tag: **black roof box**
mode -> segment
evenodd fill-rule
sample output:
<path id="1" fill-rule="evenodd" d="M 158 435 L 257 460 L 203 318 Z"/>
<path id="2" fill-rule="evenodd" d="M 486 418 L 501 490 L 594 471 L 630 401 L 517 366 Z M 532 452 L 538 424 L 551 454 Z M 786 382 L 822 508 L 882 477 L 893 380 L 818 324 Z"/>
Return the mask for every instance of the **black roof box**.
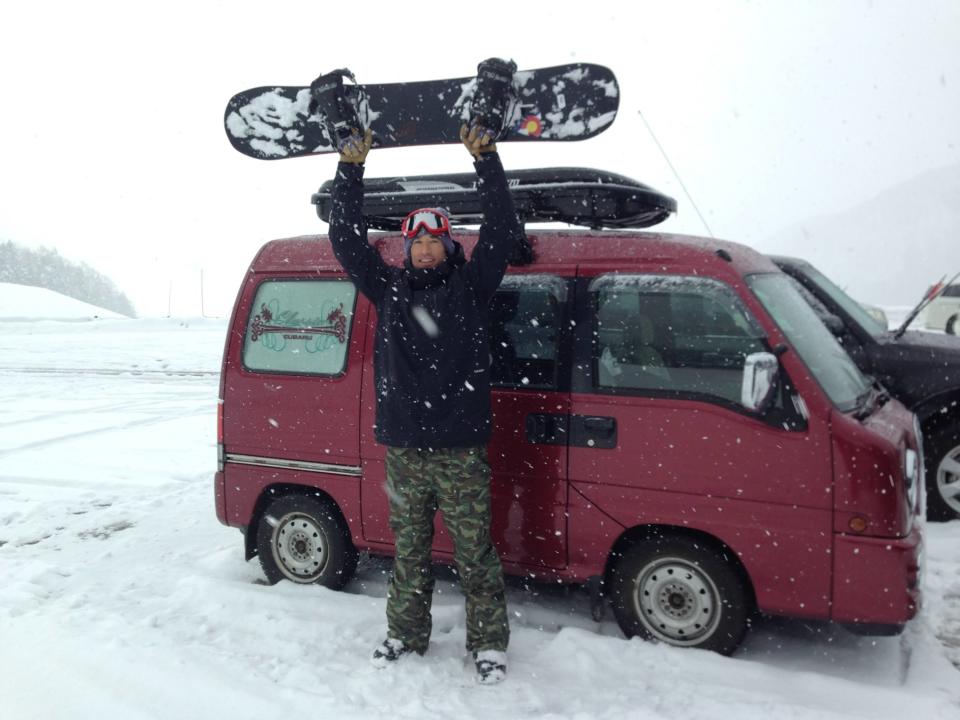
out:
<path id="1" fill-rule="evenodd" d="M 644 228 L 660 223 L 677 210 L 674 199 L 632 179 L 613 173 L 583 168 L 548 168 L 544 169 L 510 171 L 506 173 L 517 210 L 524 223 L 561 222 L 595 228 Z M 448 208 L 453 224 L 480 224 L 482 217 L 479 198 L 476 192 L 476 175 L 472 173 L 365 179 L 364 215 L 369 227 L 384 230 L 397 230 L 403 218 L 414 208 L 438 206 Z M 319 217 L 328 223 L 331 206 L 332 180 L 324 183 L 312 197 Z"/>

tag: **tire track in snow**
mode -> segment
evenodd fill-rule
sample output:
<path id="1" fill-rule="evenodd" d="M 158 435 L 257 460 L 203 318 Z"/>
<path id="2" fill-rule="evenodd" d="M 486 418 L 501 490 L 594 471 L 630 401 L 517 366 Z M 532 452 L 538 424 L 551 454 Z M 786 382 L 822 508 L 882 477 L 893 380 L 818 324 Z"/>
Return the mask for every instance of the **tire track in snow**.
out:
<path id="1" fill-rule="evenodd" d="M 140 420 L 75 432 L 47 438 L 4 450 L 0 450 L 0 459 L 10 456 L 19 452 L 52 446 L 64 442 L 114 432 L 151 426 L 202 415 L 211 414 L 211 406 L 205 403 L 202 407 L 185 412 L 157 415 Z"/>
<path id="2" fill-rule="evenodd" d="M 26 424 L 61 418 L 69 414 L 110 412 L 108 411 L 123 412 L 136 411 L 149 408 L 156 408 L 157 404 L 156 400 L 151 398 L 144 398 L 138 400 L 119 404 L 115 402 L 88 407 L 76 407 L 66 411 L 51 412 L 10 421 L 0 422 L 0 428 L 25 425 Z"/>
<path id="3" fill-rule="evenodd" d="M 0 366 L 0 373 L 55 375 L 92 375 L 111 376 L 122 375 L 156 377 L 168 376 L 177 378 L 190 377 L 199 377 L 203 378 L 219 376 L 220 371 L 198 370 L 175 370 L 171 369 L 157 370 L 125 368 L 49 368 Z"/>

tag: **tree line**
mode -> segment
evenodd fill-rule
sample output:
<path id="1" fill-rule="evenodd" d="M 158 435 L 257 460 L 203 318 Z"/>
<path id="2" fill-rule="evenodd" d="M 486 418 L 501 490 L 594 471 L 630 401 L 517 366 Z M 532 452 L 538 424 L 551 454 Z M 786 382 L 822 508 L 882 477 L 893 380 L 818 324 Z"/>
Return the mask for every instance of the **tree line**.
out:
<path id="1" fill-rule="evenodd" d="M 130 317 L 137 315 L 130 299 L 106 276 L 84 263 L 75 263 L 64 258 L 53 248 L 27 248 L 7 241 L 0 243 L 0 282 L 40 287 L 55 291 L 69 297 Z"/>

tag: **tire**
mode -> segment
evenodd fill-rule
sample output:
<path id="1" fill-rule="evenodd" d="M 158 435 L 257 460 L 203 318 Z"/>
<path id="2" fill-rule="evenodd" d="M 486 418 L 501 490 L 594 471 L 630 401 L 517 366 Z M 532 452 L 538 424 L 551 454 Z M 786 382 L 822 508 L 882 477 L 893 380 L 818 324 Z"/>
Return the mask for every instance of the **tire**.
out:
<path id="1" fill-rule="evenodd" d="M 617 622 L 627 637 L 638 636 L 676 646 L 706 649 L 725 655 L 733 653 L 743 639 L 752 605 L 746 584 L 739 571 L 723 553 L 696 539 L 677 535 L 648 537 L 628 547 L 611 570 L 610 583 L 611 602 Z"/>
<path id="2" fill-rule="evenodd" d="M 960 518 L 960 425 L 954 425 L 939 430 L 930 436 L 925 454 L 927 498 L 927 519 L 934 521 L 945 521 Z"/>
<path id="3" fill-rule="evenodd" d="M 945 325 L 945 332 L 950 335 L 957 335 L 957 325 L 958 315 L 954 313 L 947 321 Z"/>
<path id="4" fill-rule="evenodd" d="M 319 584 L 335 590 L 342 588 L 352 577 L 356 568 L 358 556 L 345 521 L 335 504 L 321 497 L 296 494 L 282 497 L 271 503 L 261 516 L 257 530 L 257 550 L 261 565 L 269 583 L 274 584 L 283 579 L 300 584 Z"/>

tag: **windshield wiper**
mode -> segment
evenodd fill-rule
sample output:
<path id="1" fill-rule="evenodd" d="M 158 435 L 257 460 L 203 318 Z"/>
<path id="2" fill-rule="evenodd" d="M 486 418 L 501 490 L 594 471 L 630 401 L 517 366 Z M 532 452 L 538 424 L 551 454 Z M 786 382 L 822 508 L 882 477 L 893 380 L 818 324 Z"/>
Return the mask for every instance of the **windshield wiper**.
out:
<path id="1" fill-rule="evenodd" d="M 871 415 L 874 410 L 874 391 L 871 384 L 862 394 L 857 396 L 855 408 L 853 413 L 853 417 L 858 420 L 862 420 Z"/>
<path id="2" fill-rule="evenodd" d="M 865 392 L 858 396 L 856 408 L 853 415 L 855 419 L 862 420 L 871 415 L 878 409 L 887 404 L 892 398 L 888 391 L 875 378 L 870 378 L 870 384 Z"/>
<path id="3" fill-rule="evenodd" d="M 946 288 L 950 286 L 960 277 L 960 273 L 956 273 L 949 282 L 944 282 L 945 276 L 927 292 L 921 300 L 907 316 L 902 324 L 893 334 L 894 339 L 899 339 L 906 332 L 907 328 L 925 307 L 938 297 Z"/>
<path id="4" fill-rule="evenodd" d="M 876 389 L 876 403 L 877 407 L 882 407 L 888 403 L 892 398 L 891 394 L 887 391 L 885 387 L 876 381 L 874 382 Z"/>

